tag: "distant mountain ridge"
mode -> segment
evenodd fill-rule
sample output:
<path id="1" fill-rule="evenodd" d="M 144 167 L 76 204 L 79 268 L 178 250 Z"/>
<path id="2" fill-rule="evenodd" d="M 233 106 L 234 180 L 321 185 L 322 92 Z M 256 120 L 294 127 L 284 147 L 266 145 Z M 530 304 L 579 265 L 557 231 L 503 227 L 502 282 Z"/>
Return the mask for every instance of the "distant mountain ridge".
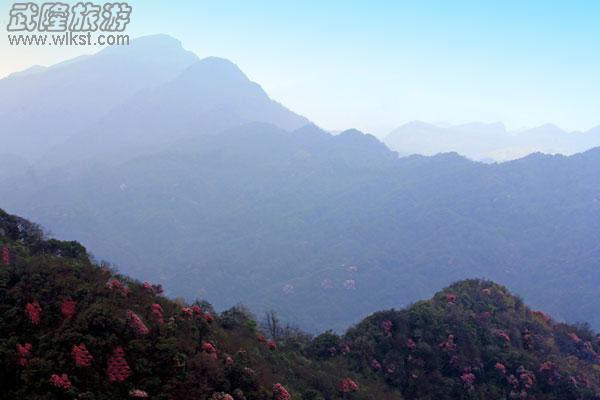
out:
<path id="1" fill-rule="evenodd" d="M 600 145 L 600 125 L 585 132 L 568 132 L 552 124 L 546 124 L 533 128 L 523 129 L 516 131 L 507 131 L 502 123 L 487 124 L 474 122 L 469 124 L 440 126 L 419 121 L 414 121 L 403 125 L 389 133 L 383 140 L 392 149 L 406 155 L 414 154 L 431 155 L 439 153 L 455 151 L 471 159 L 479 161 L 507 161 L 517 159 L 535 152 L 570 155 L 588 150 Z"/>

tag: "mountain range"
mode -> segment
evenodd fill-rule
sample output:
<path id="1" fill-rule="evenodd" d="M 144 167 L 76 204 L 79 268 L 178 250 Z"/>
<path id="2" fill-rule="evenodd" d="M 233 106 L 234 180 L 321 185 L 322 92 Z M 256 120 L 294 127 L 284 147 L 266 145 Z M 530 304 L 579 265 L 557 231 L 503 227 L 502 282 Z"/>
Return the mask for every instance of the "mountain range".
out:
<path id="1" fill-rule="evenodd" d="M 536 154 L 500 164 L 476 163 L 456 153 L 401 157 L 373 136 L 352 129 L 333 136 L 274 101 L 231 62 L 217 58 L 198 59 L 174 39 L 162 35 L 135 40 L 129 48 L 111 48 L 91 56 L 0 80 L 3 149 L 0 158 L 0 197 L 3 208 L 40 222 L 61 239 L 78 239 L 99 259 L 110 261 L 132 276 L 162 283 L 171 297 L 208 298 L 221 311 L 242 302 L 258 313 L 272 309 L 309 331 L 342 330 L 378 309 L 403 306 L 428 296 L 457 280 L 477 277 L 495 280 L 524 297 L 527 302 L 551 313 L 559 320 L 600 325 L 594 305 L 600 291 L 597 267 L 600 206 L 600 149 L 569 156 Z M 461 127 L 461 132 L 485 131 L 487 135 L 502 134 L 503 126 Z M 70 105 L 81 108 L 81 113 L 67 114 Z"/>
<path id="2" fill-rule="evenodd" d="M 585 132 L 568 132 L 552 124 L 547 124 L 537 127 L 508 131 L 502 123 L 471 123 L 459 125 L 441 125 L 431 124 L 419 121 L 414 121 L 403 125 L 389 133 L 383 140 L 392 149 L 404 155 L 416 154 L 425 155 L 433 155 L 446 152 L 456 152 L 473 160 L 488 162 L 499 162 L 517 159 L 536 152 L 555 154 L 571 155 L 591 149 L 600 145 L 600 125 Z"/>

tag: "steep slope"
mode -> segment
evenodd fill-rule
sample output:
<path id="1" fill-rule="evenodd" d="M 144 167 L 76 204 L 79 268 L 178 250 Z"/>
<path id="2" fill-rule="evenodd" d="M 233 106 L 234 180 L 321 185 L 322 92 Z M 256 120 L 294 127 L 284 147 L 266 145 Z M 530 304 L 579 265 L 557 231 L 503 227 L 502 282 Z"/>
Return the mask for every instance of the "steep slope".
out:
<path id="1" fill-rule="evenodd" d="M 241 305 L 216 315 L 208 303 L 199 301 L 189 306 L 161 296 L 162 287 L 132 280 L 103 265 L 93 265 L 81 244 L 45 239 L 38 226 L 0 211 L 0 379 L 3 383 L 1 399 L 104 399 L 125 398 L 246 400 L 403 399 L 474 399 L 531 398 L 543 400 L 600 399 L 600 341 L 589 328 L 558 324 L 542 312 L 529 310 L 505 288 L 488 281 L 461 281 L 435 295 L 432 300 L 422 301 L 406 309 L 377 312 L 341 336 L 328 332 L 313 339 L 298 330 L 281 326 L 273 317 L 265 338 L 250 315 Z"/>
<path id="2" fill-rule="evenodd" d="M 380 378 L 358 379 L 343 360 L 320 362 L 307 358 L 300 350 L 310 342 L 307 336 L 292 330 L 280 331 L 276 341 L 264 338 L 247 312 L 240 306 L 216 316 L 208 303 L 183 304 L 174 302 L 160 295 L 162 287 L 147 283 L 141 284 L 118 274 L 105 266 L 92 265 L 84 248 L 76 242 L 64 242 L 44 239 L 38 227 L 24 220 L 0 211 L 0 246 L 2 253 L 0 268 L 0 379 L 3 383 L 0 399 L 122 399 L 126 398 L 240 400 L 265 399 L 337 399 L 346 398 L 339 383 L 350 377 L 360 382 L 360 390 L 351 398 L 401 400 L 399 393 L 387 388 Z"/>
<path id="3" fill-rule="evenodd" d="M 118 107 L 111 110 L 96 124 L 89 126 L 79 134 L 52 150 L 51 157 L 57 160 L 73 158 L 82 159 L 96 157 L 105 161 L 117 158 L 127 159 L 133 156 L 159 150 L 168 144 L 186 137 L 210 134 L 217 134 L 221 131 L 251 122 L 269 123 L 285 130 L 293 130 L 308 124 L 308 120 L 290 111 L 278 103 L 270 99 L 259 85 L 249 80 L 237 66 L 228 60 L 212 57 L 203 59 L 193 64 L 174 79 L 155 88 L 143 91 Z"/>
<path id="4" fill-rule="evenodd" d="M 129 46 L 119 46 L 105 49 L 94 55 L 81 57 L 46 68 L 31 69 L 28 73 L 14 74 L 0 81 L 0 118 L 2 125 L 0 140 L 3 146 L 2 151 L 35 160 L 63 141 L 99 120 L 107 112 L 141 90 L 169 81 L 198 59 L 195 55 L 183 49 L 180 42 L 166 35 L 154 35 L 133 40 Z"/>
<path id="5" fill-rule="evenodd" d="M 425 297 L 456 280 L 482 276 L 506 285 L 536 307 L 543 305 L 560 320 L 589 322 L 598 328 L 600 320 L 593 307 L 600 279 L 595 263 L 600 225 L 600 150 L 569 157 L 535 155 L 522 160 L 496 165 L 476 164 L 455 154 L 399 158 L 371 136 L 352 131 L 334 137 L 310 126 L 292 133 L 268 125 L 250 124 L 221 133 L 181 140 L 162 152 L 107 166 L 99 163 L 81 170 L 67 168 L 46 173 L 34 171 L 0 186 L 0 197 L 9 210 L 38 220 L 62 238 L 78 238 L 100 258 L 109 258 L 134 277 L 161 282 L 177 295 L 192 299 L 197 296 L 208 296 L 220 310 L 242 302 L 259 312 L 272 306 L 309 330 L 341 329 L 378 309 L 405 304 Z"/>

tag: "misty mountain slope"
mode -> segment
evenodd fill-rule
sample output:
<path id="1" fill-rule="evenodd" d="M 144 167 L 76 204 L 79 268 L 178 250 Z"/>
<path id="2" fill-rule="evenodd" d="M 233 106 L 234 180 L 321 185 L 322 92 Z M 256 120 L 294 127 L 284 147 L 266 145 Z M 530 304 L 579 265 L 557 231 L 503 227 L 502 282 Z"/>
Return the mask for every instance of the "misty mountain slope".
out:
<path id="1" fill-rule="evenodd" d="M 333 137 L 311 125 L 291 133 L 265 124 L 249 124 L 214 135 L 197 136 L 174 142 L 167 150 L 114 165 L 95 164 L 80 172 L 36 172 L 1 185 L 0 194 L 7 209 L 38 220 L 61 238 L 77 237 L 101 259 L 110 259 L 136 277 L 159 281 L 171 288 L 173 295 L 209 297 L 219 309 L 243 302 L 257 310 L 274 308 L 309 329 L 342 328 L 377 309 L 411 303 L 458 279 L 483 276 L 507 285 L 537 307 L 543 306 L 560 319 L 589 322 L 599 327 L 600 321 L 588 301 L 598 295 L 599 273 L 594 269 L 600 223 L 600 150 L 569 157 L 536 155 L 509 163 L 490 165 L 472 162 L 456 154 L 399 158 L 374 138 L 352 130 Z"/>
<path id="2" fill-rule="evenodd" d="M 290 111 L 270 98 L 259 85 L 249 80 L 237 66 L 228 60 L 212 57 L 197 61 L 172 80 L 157 87 L 142 91 L 117 107 L 113 108 L 95 124 L 90 125 L 64 143 L 54 148 L 48 157 L 58 160 L 73 158 L 83 160 L 87 158 L 98 158 L 109 160 L 116 158 L 125 159 L 148 152 L 156 151 L 172 142 L 188 136 L 216 134 L 223 130 L 251 122 L 270 123 L 283 129 L 293 130 L 307 124 L 308 120 Z"/>
<path id="3" fill-rule="evenodd" d="M 133 40 L 129 46 L 107 48 L 92 56 L 81 57 L 46 68 L 40 68 L 23 74 L 15 74 L 0 80 L 0 119 L 2 123 L 0 138 L 4 146 L 3 151 L 34 160 L 45 154 L 56 145 L 99 120 L 107 112 L 141 90 L 169 81 L 197 60 L 196 56 L 182 48 L 180 42 L 166 35 L 154 35 Z"/>
<path id="4" fill-rule="evenodd" d="M 474 123 L 452 126 L 439 126 L 418 121 L 414 121 L 403 125 L 389 133 L 384 140 L 387 145 L 402 154 L 410 154 L 433 155 L 439 153 L 454 151 L 474 160 L 491 161 L 504 161 L 517 159 L 536 152 L 570 155 L 587 150 L 600 145 L 600 138 L 597 127 L 586 132 L 567 132 L 552 124 L 547 124 L 537 127 L 513 132 L 507 131 L 503 125 L 499 123 L 488 124 L 480 123 Z"/>

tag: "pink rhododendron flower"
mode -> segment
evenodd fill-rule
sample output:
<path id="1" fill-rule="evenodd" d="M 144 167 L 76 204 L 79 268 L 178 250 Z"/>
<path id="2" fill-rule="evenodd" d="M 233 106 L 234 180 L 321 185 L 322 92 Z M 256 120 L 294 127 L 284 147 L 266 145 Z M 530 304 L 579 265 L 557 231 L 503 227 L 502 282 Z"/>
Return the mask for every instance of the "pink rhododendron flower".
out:
<path id="1" fill-rule="evenodd" d="M 9 266 L 10 262 L 10 251 L 8 247 L 9 246 L 4 245 L 2 248 L 2 264 L 5 266 Z"/>
<path id="2" fill-rule="evenodd" d="M 18 365 L 23 366 L 27 365 L 28 359 L 30 358 L 31 354 L 32 345 L 31 343 L 27 343 L 23 345 L 17 343 L 17 350 L 19 354 Z"/>
<path id="3" fill-rule="evenodd" d="M 154 303 L 151 307 L 151 312 L 152 314 L 160 325 L 164 324 L 164 315 L 163 310 L 160 304 Z"/>
<path id="4" fill-rule="evenodd" d="M 288 391 L 286 390 L 284 386 L 279 383 L 276 383 L 273 388 L 273 394 L 274 400 L 291 400 L 292 398 Z"/>
<path id="5" fill-rule="evenodd" d="M 108 361 L 107 370 L 109 381 L 114 382 L 121 382 L 127 379 L 132 373 L 132 372 L 125 358 L 125 354 L 123 348 L 120 346 L 114 350 L 113 354 Z"/>
<path id="6" fill-rule="evenodd" d="M 468 388 L 472 388 L 476 380 L 476 376 L 473 373 L 469 372 L 464 372 L 461 376 L 461 381 L 463 382 L 464 386 Z"/>
<path id="7" fill-rule="evenodd" d="M 57 374 L 53 374 L 50 379 L 50 383 L 55 387 L 67 390 L 71 388 L 72 386 L 71 382 L 66 374 L 59 375 Z"/>
<path id="8" fill-rule="evenodd" d="M 138 335 L 145 335 L 149 333 L 149 330 L 140 317 L 134 312 L 129 310 L 128 312 L 127 310 L 127 316 L 129 324 Z"/>
<path id="9" fill-rule="evenodd" d="M 139 389 L 133 389 L 129 392 L 129 396 L 135 398 L 147 398 L 149 397 L 147 393 L 147 392 L 144 391 Z"/>
<path id="10" fill-rule="evenodd" d="M 456 350 L 457 346 L 454 341 L 454 335 L 450 334 L 449 334 L 446 341 L 440 343 L 440 347 L 449 352 L 452 352 Z"/>
<path id="11" fill-rule="evenodd" d="M 340 383 L 340 392 L 345 393 L 358 392 L 359 388 L 358 384 L 350 378 L 344 378 Z"/>
<path id="12" fill-rule="evenodd" d="M 82 343 L 78 345 L 73 345 L 71 354 L 74 359 L 77 366 L 80 367 L 90 367 L 93 360 L 92 356 L 87 349 L 86 345 Z"/>
<path id="13" fill-rule="evenodd" d="M 26 312 L 30 321 L 33 325 L 35 325 L 39 324 L 41 315 L 42 308 L 41 307 L 37 301 L 32 301 L 34 302 L 28 303 L 26 305 Z"/>
<path id="14" fill-rule="evenodd" d="M 77 303 L 76 301 L 69 298 L 64 300 L 63 300 L 61 304 L 61 312 L 64 318 L 67 319 L 72 319 L 76 313 L 76 309 Z"/>
<path id="15" fill-rule="evenodd" d="M 271 340 L 268 340 L 267 345 L 270 350 L 274 350 L 277 349 L 277 344 L 273 339 L 269 339 Z"/>
<path id="16" fill-rule="evenodd" d="M 382 321 L 381 325 L 384 332 L 387 336 L 391 336 L 393 327 L 393 323 L 389 320 L 385 320 L 383 321 Z"/>
<path id="17" fill-rule="evenodd" d="M 203 342 L 201 347 L 203 351 L 210 355 L 211 357 L 212 358 L 216 360 L 218 357 L 218 353 L 215 347 L 212 343 L 208 342 Z"/>
<path id="18" fill-rule="evenodd" d="M 498 362 L 495 365 L 495 369 L 501 373 L 504 374 L 506 373 L 506 368 L 502 363 Z"/>

